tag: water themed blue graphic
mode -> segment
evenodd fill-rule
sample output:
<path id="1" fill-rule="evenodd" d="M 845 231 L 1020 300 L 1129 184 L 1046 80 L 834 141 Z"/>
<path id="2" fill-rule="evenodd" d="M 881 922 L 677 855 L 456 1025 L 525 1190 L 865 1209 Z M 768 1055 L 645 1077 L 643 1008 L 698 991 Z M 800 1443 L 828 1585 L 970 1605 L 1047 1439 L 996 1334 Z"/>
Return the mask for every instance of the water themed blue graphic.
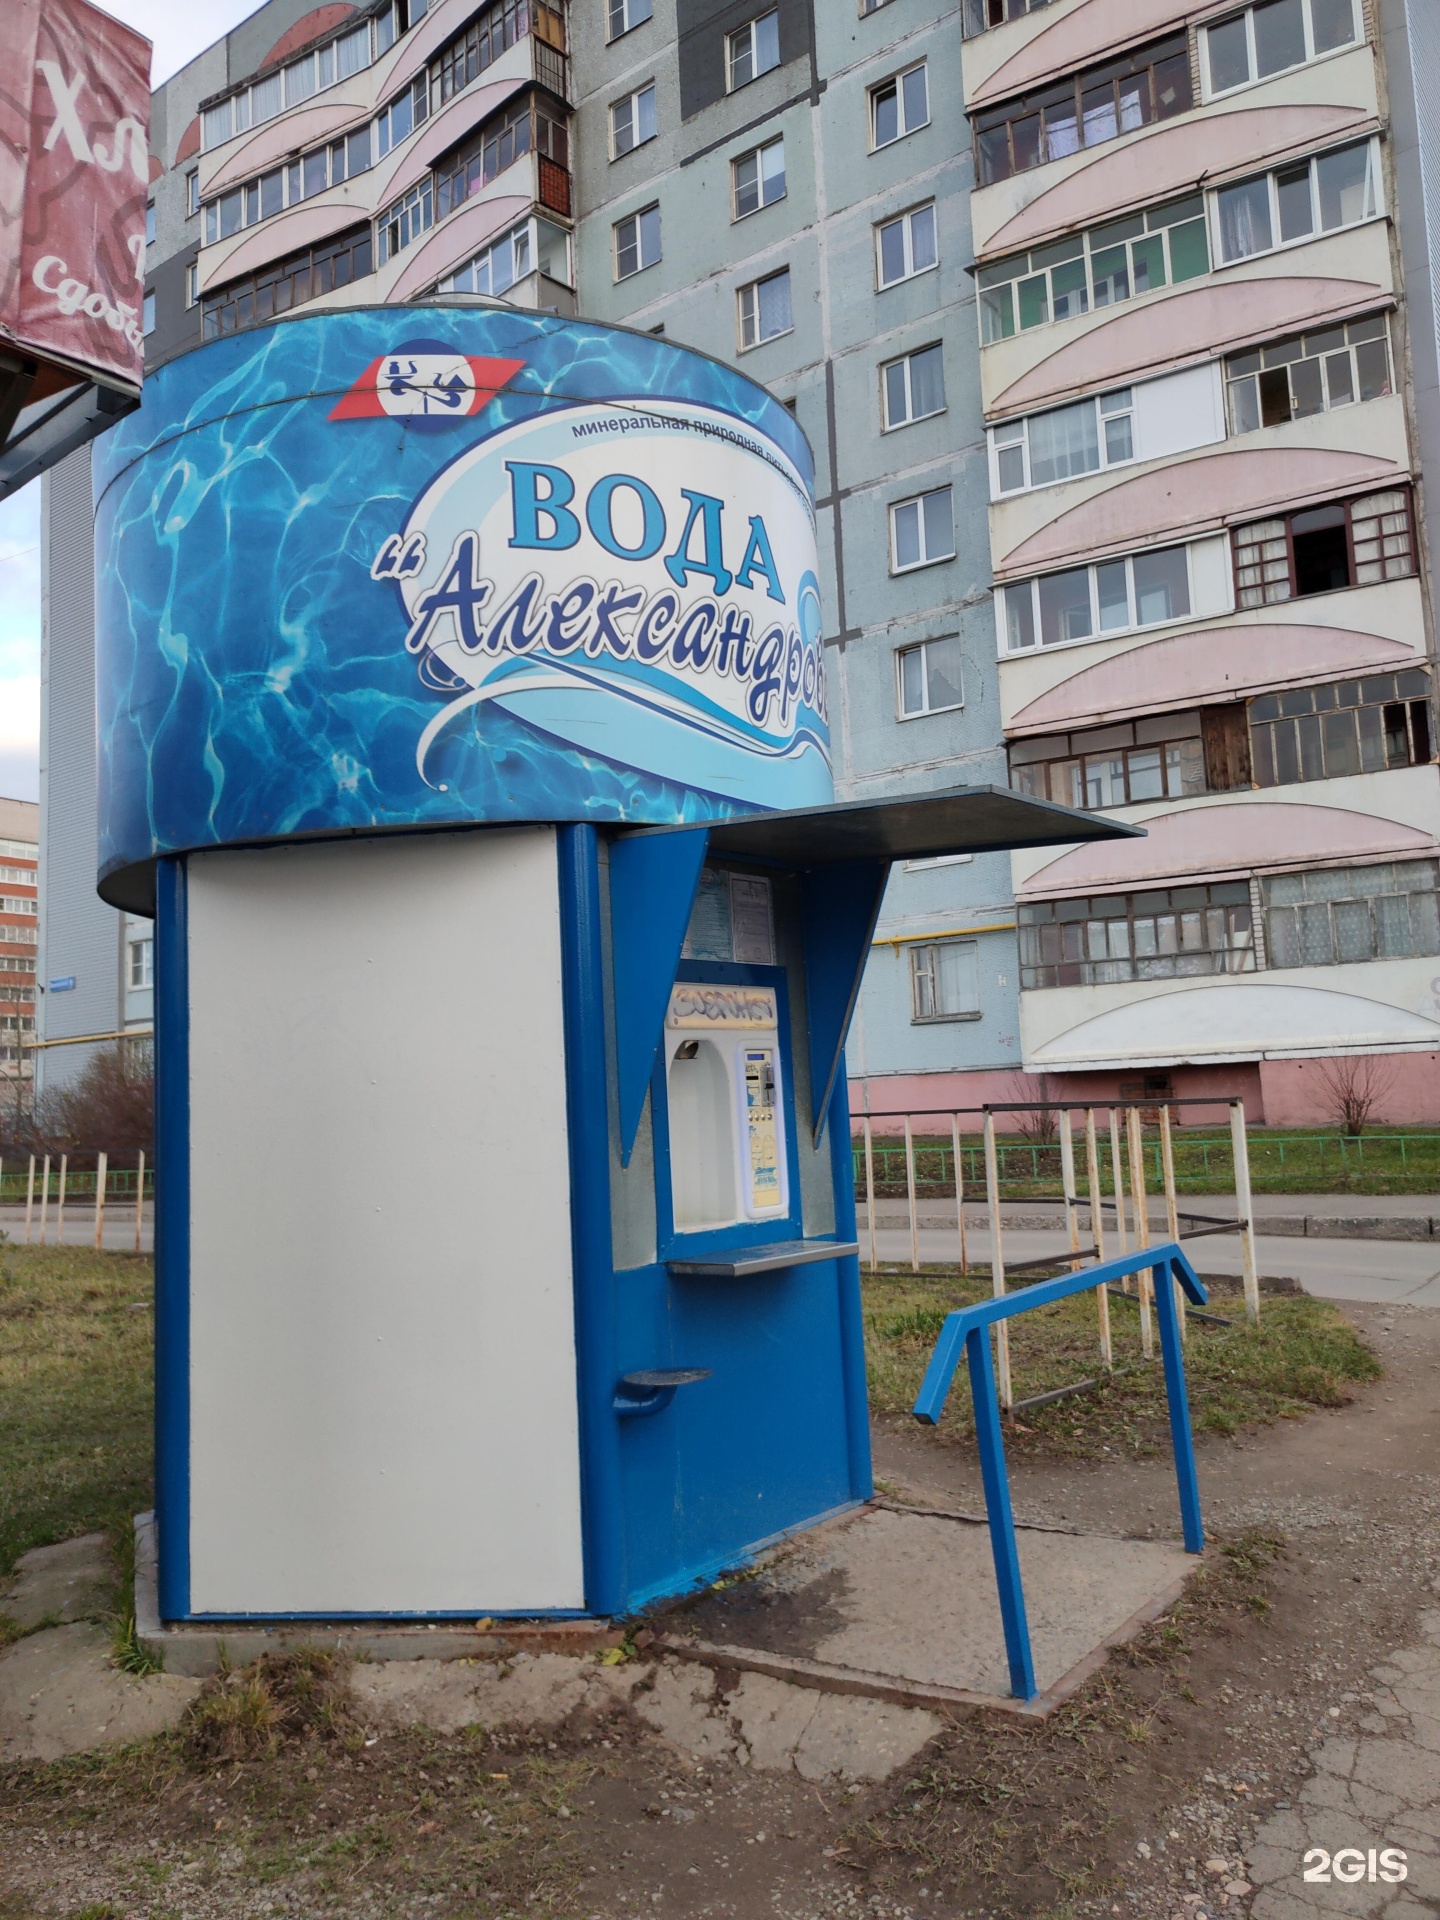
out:
<path id="1" fill-rule="evenodd" d="M 312 313 L 199 348 L 148 377 L 143 407 L 102 440 L 95 453 L 101 880 L 166 852 L 321 832 L 533 819 L 675 823 L 832 798 L 809 447 L 784 408 L 734 369 L 651 336 L 513 310 L 438 307 Z"/>

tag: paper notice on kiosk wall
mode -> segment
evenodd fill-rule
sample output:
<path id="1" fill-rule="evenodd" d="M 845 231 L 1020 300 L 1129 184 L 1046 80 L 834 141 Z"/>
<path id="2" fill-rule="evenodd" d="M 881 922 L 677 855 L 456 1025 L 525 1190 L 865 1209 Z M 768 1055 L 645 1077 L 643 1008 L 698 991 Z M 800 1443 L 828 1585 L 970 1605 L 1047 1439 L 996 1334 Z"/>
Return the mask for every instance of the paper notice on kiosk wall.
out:
<path id="1" fill-rule="evenodd" d="M 769 966 L 775 964 L 772 896 L 770 880 L 763 876 L 742 874 L 706 866 L 702 871 L 683 949 L 683 958 Z"/>
<path id="2" fill-rule="evenodd" d="M 773 921 L 770 881 L 762 876 L 750 876 L 732 873 L 730 877 L 730 896 L 733 957 L 737 963 L 769 966 L 775 964 Z"/>

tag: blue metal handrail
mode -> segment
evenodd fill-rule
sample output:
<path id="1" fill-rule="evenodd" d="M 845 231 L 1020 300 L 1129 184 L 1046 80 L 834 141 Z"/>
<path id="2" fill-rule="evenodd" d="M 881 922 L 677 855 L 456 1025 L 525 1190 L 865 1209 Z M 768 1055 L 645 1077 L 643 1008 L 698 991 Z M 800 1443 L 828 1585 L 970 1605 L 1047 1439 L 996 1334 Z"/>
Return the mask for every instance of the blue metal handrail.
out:
<path id="1" fill-rule="evenodd" d="M 919 1422 L 938 1425 L 963 1350 L 968 1362 L 977 1438 L 1012 1694 L 1028 1702 L 1037 1692 L 1009 1490 L 989 1326 L 1147 1270 L 1152 1272 L 1185 1549 L 1194 1555 L 1203 1551 L 1204 1540 L 1179 1323 L 1172 1280 L 1196 1306 L 1206 1304 L 1208 1294 L 1178 1243 L 1149 1247 L 948 1314 L 912 1412 Z"/>

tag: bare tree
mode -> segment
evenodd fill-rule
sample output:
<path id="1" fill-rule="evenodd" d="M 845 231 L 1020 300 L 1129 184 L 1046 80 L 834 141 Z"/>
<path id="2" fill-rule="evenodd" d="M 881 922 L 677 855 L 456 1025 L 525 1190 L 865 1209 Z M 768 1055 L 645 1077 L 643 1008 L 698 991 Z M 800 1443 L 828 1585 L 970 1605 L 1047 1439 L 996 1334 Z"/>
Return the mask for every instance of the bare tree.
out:
<path id="1" fill-rule="evenodd" d="M 1386 1100 L 1394 1085 L 1394 1069 L 1390 1064 L 1370 1056 L 1339 1056 L 1321 1061 L 1318 1065 L 1317 1076 L 1327 1098 L 1331 1115 L 1339 1124 L 1347 1137 L 1358 1138 L 1373 1121 L 1376 1108 Z"/>
<path id="2" fill-rule="evenodd" d="M 98 1054 L 71 1085 L 33 1097 L 28 1116 L 0 1114 L 0 1134 L 7 1152 L 69 1152 L 72 1165 L 87 1164 L 91 1155 L 102 1148 L 113 1156 L 134 1154 L 141 1149 L 153 1160 L 153 1064 L 147 1040 L 122 1041 Z"/>
<path id="3" fill-rule="evenodd" d="M 1059 1136 L 1058 1117 L 1054 1111 L 1039 1110 L 1028 1113 L 1016 1113 L 1015 1118 L 1018 1131 L 1032 1146 L 1050 1146 L 1056 1144 Z M 1012 1096 L 1017 1103 L 1026 1100 L 1031 1090 L 1025 1075 L 1012 1075 Z M 1047 1100 L 1049 1091 L 1046 1078 L 1042 1073 L 1039 1083 L 1039 1096 L 1041 1103 Z"/>

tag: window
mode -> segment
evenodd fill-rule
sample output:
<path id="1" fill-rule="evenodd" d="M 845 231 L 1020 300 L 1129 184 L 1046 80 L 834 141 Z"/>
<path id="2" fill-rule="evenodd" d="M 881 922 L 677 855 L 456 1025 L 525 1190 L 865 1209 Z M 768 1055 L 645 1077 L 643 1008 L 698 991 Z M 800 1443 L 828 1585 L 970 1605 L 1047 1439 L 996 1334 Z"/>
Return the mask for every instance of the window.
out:
<path id="1" fill-rule="evenodd" d="M 1189 57 L 1185 34 L 1179 33 L 1105 65 L 1085 70 L 1073 79 L 1032 92 L 977 117 L 975 133 L 977 180 L 983 186 L 1187 111 L 1193 104 Z"/>
<path id="2" fill-rule="evenodd" d="M 202 336 L 207 341 L 266 321 L 320 295 L 364 277 L 373 271 L 372 229 L 368 222 L 312 248 L 302 249 L 204 298 Z"/>
<path id="3" fill-rule="evenodd" d="M 617 281 L 628 277 L 657 263 L 661 257 L 660 207 L 656 202 L 614 225 L 615 277 Z"/>
<path id="4" fill-rule="evenodd" d="M 608 19 L 608 38 L 612 41 L 639 25 L 652 19 L 653 0 L 609 0 Z"/>
<path id="5" fill-rule="evenodd" d="M 978 969 L 978 947 L 975 941 L 950 940 L 910 946 L 912 1002 L 912 1023 L 979 1019 L 981 1015 Z"/>
<path id="6" fill-rule="evenodd" d="M 129 985 L 131 989 L 147 989 L 153 987 L 153 938 L 132 939 L 128 944 L 129 952 Z"/>
<path id="7" fill-rule="evenodd" d="M 1013 652 L 1083 640 L 1189 617 L 1192 607 L 1187 547 L 1177 546 L 1118 558 L 1003 587 L 1004 651 Z"/>
<path id="8" fill-rule="evenodd" d="M 436 220 L 444 219 L 484 184 L 494 179 L 533 149 L 561 169 L 569 169 L 568 126 L 539 98 L 521 97 L 487 121 L 469 139 L 435 165 Z M 556 204 L 547 195 L 547 182 L 543 166 L 540 179 L 541 196 L 548 205 Z M 562 187 L 568 187 L 568 172 L 558 175 Z M 568 205 L 555 207 L 557 211 L 568 212 Z M 558 196 L 568 201 L 568 192 Z"/>
<path id="9" fill-rule="evenodd" d="M 882 289 L 934 268 L 938 262 L 935 206 L 932 202 L 876 227 L 878 285 Z"/>
<path id="10" fill-rule="evenodd" d="M 1268 965 L 1277 968 L 1340 964 L 1387 958 L 1426 956 L 1440 953 L 1440 914 L 1437 910 L 1437 863 L 1430 859 L 1354 868 L 1327 869 L 1269 877 L 1262 881 Z"/>
<path id="11" fill-rule="evenodd" d="M 1267 0 L 1204 31 L 1208 90 L 1212 96 L 1286 70 L 1358 41 L 1354 0 Z"/>
<path id="12" fill-rule="evenodd" d="M 955 557 L 951 487 L 947 485 L 890 506 L 892 559 L 891 572 L 896 573 Z"/>
<path id="13" fill-rule="evenodd" d="M 727 91 L 737 90 L 780 64 L 779 35 L 779 9 L 763 14 L 726 37 Z"/>
<path id="14" fill-rule="evenodd" d="M 1203 196 L 1196 195 L 980 269 L 977 276 L 982 345 L 1034 327 L 1072 317 L 1210 272 L 1210 263 Z"/>
<path id="15" fill-rule="evenodd" d="M 199 297 L 198 282 L 198 263 L 192 262 L 185 267 L 185 305 L 187 309 L 193 308 L 198 302 Z"/>
<path id="16" fill-rule="evenodd" d="M 198 178 L 198 168 L 192 168 L 185 173 L 185 195 L 186 217 L 194 217 L 199 211 L 200 204 Z"/>
<path id="17" fill-rule="evenodd" d="M 368 123 L 341 138 L 311 150 L 281 167 L 277 167 L 205 206 L 205 244 L 212 244 L 242 227 L 249 227 L 367 170 L 372 163 L 372 126 Z"/>
<path id="18" fill-rule="evenodd" d="M 883 426 L 888 430 L 943 412 L 945 407 L 943 347 L 938 342 L 882 366 L 881 372 Z"/>
<path id="19" fill-rule="evenodd" d="M 1126 388 L 1053 410 L 1004 423 L 990 429 L 993 492 L 996 496 L 1055 483 L 1131 461 L 1134 457 L 1133 390 Z"/>
<path id="20" fill-rule="evenodd" d="M 1248 881 L 1241 880 L 1132 894 L 1022 904 L 1018 910 L 1022 990 L 1253 972 L 1256 962 Z"/>
<path id="21" fill-rule="evenodd" d="M 926 63 L 922 63 L 870 90 L 870 136 L 873 150 L 883 148 L 928 124 L 930 119 Z"/>
<path id="22" fill-rule="evenodd" d="M 406 247 L 434 223 L 434 198 L 431 180 L 427 177 L 377 218 L 378 260 L 382 265 Z"/>
<path id="23" fill-rule="evenodd" d="M 471 292 L 498 297 L 531 272 L 536 270 L 564 285 L 572 284 L 568 233 L 543 219 L 533 218 L 516 226 L 438 284 L 439 292 Z"/>
<path id="24" fill-rule="evenodd" d="M 537 63 L 542 63 L 542 51 L 550 40 L 557 47 L 564 47 L 563 19 L 541 0 L 494 0 L 428 62 L 429 102 L 435 110 L 462 91 L 518 41 L 534 31 Z M 541 64 L 537 64 L 537 77 L 547 80 Z M 563 81 L 555 90 L 563 96 L 566 91 Z"/>
<path id="25" fill-rule="evenodd" d="M 890 0 L 860 0 L 860 13 L 863 18 L 877 11 L 884 6 L 890 4 Z"/>
<path id="26" fill-rule="evenodd" d="M 1377 315 L 1232 356 L 1225 364 L 1230 432 L 1240 434 L 1392 393 L 1386 316 Z"/>
<path id="27" fill-rule="evenodd" d="M 1208 791 L 1200 712 L 1190 711 L 1071 733 L 1012 742 L 1009 752 L 1011 786 L 1019 792 L 1076 808 L 1095 810 L 1202 794 Z"/>
<path id="28" fill-rule="evenodd" d="M 404 91 L 381 110 L 374 123 L 376 157 L 382 157 L 405 140 L 428 117 L 429 101 L 427 74 L 421 73 Z"/>
<path id="29" fill-rule="evenodd" d="M 1409 576 L 1415 572 L 1410 493 L 1402 487 L 1344 502 L 1334 502 L 1234 528 L 1232 535 L 1237 602 L 1244 609 L 1345 588 Z"/>
<path id="30" fill-rule="evenodd" d="M 897 653 L 897 694 L 900 716 L 906 718 L 963 707 L 963 666 L 959 635 L 951 635 L 901 649 Z"/>
<path id="31" fill-rule="evenodd" d="M 966 36 L 970 37 L 1010 20 L 1017 19 L 1050 3 L 1050 0 L 965 0 L 963 29 Z"/>
<path id="32" fill-rule="evenodd" d="M 1429 707 L 1430 677 L 1419 669 L 1262 695 L 1250 703 L 1251 752 L 1254 783 L 1266 787 L 1428 764 L 1433 756 Z"/>
<path id="33" fill-rule="evenodd" d="M 204 108 L 201 115 L 202 146 L 206 151 L 278 115 L 284 107 L 292 106 L 367 67 L 394 42 L 397 23 L 393 4 L 378 16 L 301 55 L 299 59 L 256 80 L 222 100 Z"/>
<path id="34" fill-rule="evenodd" d="M 146 202 L 145 231 L 145 243 L 147 248 L 154 245 L 156 233 L 156 207 L 153 199 Z"/>
<path id="35" fill-rule="evenodd" d="M 1336 150 L 1220 190 L 1216 197 L 1216 227 L 1220 259 L 1227 263 L 1307 240 L 1317 233 L 1331 231 L 1374 218 L 1379 211 L 1378 166 L 1373 143 L 1368 141 Z"/>
<path id="36" fill-rule="evenodd" d="M 611 128 L 612 158 L 618 158 L 656 137 L 656 90 L 653 82 L 611 105 Z"/>
<path id="37" fill-rule="evenodd" d="M 154 290 L 145 292 L 142 307 L 142 331 L 146 336 L 154 330 L 156 323 L 156 296 Z"/>
<path id="38" fill-rule="evenodd" d="M 739 220 L 785 197 L 787 190 L 784 136 L 736 157 L 732 162 L 732 178 L 733 220 Z"/>
<path id="39" fill-rule="evenodd" d="M 745 350 L 791 331 L 793 326 L 790 273 L 788 267 L 740 288 L 738 294 L 740 345 Z"/>
<path id="40" fill-rule="evenodd" d="M 24 945 L 38 945 L 38 928 L 33 925 L 0 925 L 0 942 Z"/>

